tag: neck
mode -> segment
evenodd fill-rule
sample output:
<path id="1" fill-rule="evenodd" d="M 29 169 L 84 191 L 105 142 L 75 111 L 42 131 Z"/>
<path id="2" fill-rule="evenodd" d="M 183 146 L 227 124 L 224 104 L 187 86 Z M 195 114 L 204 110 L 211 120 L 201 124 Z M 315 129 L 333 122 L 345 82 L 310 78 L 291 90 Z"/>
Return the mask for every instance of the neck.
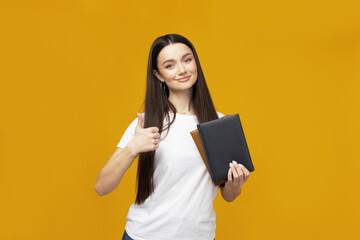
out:
<path id="1" fill-rule="evenodd" d="M 175 107 L 178 113 L 192 113 L 193 111 L 191 99 L 192 95 L 192 91 L 185 91 L 183 92 L 170 92 L 169 95 L 169 100 Z"/>

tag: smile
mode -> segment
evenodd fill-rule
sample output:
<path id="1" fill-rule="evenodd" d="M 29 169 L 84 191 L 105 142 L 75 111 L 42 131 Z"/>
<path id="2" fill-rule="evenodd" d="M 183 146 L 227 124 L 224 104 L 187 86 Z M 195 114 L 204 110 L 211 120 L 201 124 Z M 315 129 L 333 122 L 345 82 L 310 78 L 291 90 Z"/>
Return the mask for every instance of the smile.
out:
<path id="1" fill-rule="evenodd" d="M 177 79 L 177 80 L 181 82 L 185 82 L 185 81 L 189 80 L 190 76 L 188 76 L 183 78 Z"/>

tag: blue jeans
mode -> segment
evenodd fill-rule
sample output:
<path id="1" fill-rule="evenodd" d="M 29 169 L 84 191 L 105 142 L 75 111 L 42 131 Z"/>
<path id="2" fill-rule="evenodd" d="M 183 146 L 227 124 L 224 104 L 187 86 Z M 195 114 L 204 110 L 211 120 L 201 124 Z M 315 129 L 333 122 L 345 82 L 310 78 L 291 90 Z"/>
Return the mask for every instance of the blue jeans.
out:
<path id="1" fill-rule="evenodd" d="M 135 240 L 131 238 L 126 232 L 126 230 L 125 230 L 123 235 L 122 240 Z M 213 239 L 215 240 L 215 238 Z"/>
<path id="2" fill-rule="evenodd" d="M 125 230 L 122 238 L 122 240 L 135 240 L 131 238 L 126 232 Z"/>

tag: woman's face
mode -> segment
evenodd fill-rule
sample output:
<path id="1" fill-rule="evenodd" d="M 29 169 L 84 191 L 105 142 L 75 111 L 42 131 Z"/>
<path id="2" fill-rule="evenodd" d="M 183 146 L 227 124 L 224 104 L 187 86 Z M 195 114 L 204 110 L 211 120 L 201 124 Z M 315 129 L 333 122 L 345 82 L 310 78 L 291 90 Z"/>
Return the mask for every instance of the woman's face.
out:
<path id="1" fill-rule="evenodd" d="M 158 60 L 157 64 L 159 71 L 154 70 L 154 74 L 160 81 L 165 82 L 168 87 L 170 92 L 182 92 L 191 90 L 192 86 L 197 80 L 197 68 L 194 56 L 192 50 L 186 45 L 182 43 L 175 43 L 165 46 L 160 52 L 157 59 Z M 185 79 L 180 79 L 185 77 Z"/>

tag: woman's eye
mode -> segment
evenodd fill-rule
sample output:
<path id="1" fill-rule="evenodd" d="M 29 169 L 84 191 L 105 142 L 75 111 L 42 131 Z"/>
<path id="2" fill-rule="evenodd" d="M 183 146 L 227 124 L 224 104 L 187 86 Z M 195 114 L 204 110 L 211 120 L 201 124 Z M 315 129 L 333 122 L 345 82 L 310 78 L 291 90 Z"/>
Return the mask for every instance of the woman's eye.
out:
<path id="1" fill-rule="evenodd" d="M 191 62 L 191 58 L 189 58 L 184 61 L 190 60 Z"/>
<path id="2" fill-rule="evenodd" d="M 172 64 L 166 66 L 167 69 L 168 67 L 173 65 L 170 65 Z"/>

